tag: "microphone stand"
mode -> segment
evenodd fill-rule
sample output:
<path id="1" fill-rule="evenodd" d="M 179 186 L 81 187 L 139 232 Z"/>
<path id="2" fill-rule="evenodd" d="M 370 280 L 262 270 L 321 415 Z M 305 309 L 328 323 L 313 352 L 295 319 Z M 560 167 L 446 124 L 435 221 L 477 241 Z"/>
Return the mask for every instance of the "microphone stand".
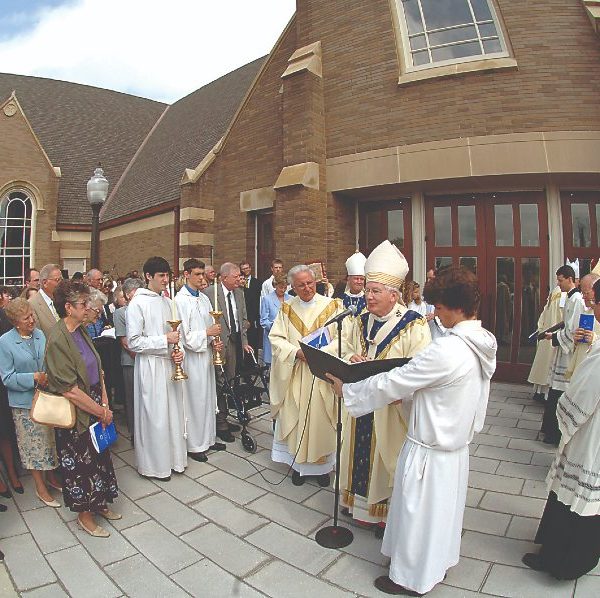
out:
<path id="1" fill-rule="evenodd" d="M 337 401 L 336 451 L 336 465 L 335 472 L 333 525 L 321 528 L 315 535 L 316 542 L 321 546 L 328 548 L 341 548 L 347 546 L 353 542 L 353 533 L 347 528 L 338 526 L 338 517 L 340 486 L 340 467 L 342 426 L 341 417 L 341 411 L 342 397 L 336 397 Z M 337 320 L 338 348 L 338 356 L 341 360 L 342 350 L 342 331 L 343 319 Z"/>

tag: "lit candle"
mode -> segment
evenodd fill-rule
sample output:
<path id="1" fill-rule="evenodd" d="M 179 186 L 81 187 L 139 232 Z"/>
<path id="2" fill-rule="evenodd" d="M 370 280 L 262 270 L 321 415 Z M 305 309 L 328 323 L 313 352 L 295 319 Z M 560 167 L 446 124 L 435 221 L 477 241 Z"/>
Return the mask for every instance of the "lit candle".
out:
<path id="1" fill-rule="evenodd" d="M 214 284 L 214 311 L 218 311 L 218 307 L 217 290 L 217 279 L 215 279 Z"/>

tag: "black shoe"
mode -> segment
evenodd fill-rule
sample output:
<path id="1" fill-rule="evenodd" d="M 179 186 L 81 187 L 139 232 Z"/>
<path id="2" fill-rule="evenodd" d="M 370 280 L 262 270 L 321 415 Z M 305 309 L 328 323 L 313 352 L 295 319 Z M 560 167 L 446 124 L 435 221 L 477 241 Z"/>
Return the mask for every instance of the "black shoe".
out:
<path id="1" fill-rule="evenodd" d="M 187 455 L 193 460 L 200 462 L 204 462 L 208 461 L 208 458 L 205 452 L 195 452 L 197 453 L 188 452 Z"/>
<path id="2" fill-rule="evenodd" d="M 232 433 L 228 430 L 224 430 L 222 431 L 218 431 L 216 432 L 216 436 L 222 441 L 230 443 L 235 441 L 235 438 Z"/>
<path id="3" fill-rule="evenodd" d="M 302 486 L 305 482 L 305 478 L 299 474 L 300 473 L 294 470 L 292 474 L 292 481 L 293 485 L 298 486 Z"/>
<path id="4" fill-rule="evenodd" d="M 237 432 L 241 430 L 241 426 L 236 424 L 228 423 L 229 428 L 229 432 Z"/>
<path id="5" fill-rule="evenodd" d="M 545 401 L 545 395 L 542 393 L 535 393 L 532 398 L 533 398 L 533 400 L 537 402 L 544 403 Z"/>
<path id="6" fill-rule="evenodd" d="M 543 443 L 547 444 L 551 444 L 555 446 L 558 446 L 559 444 L 559 440 L 561 440 L 554 437 L 546 435 L 543 440 Z"/>
<path id="7" fill-rule="evenodd" d="M 0 512 L 6 512 L 7 510 L 7 506 L 3 504 L 0 504 Z"/>
<path id="8" fill-rule="evenodd" d="M 208 450 L 215 451 L 222 451 L 226 450 L 226 445 L 222 443 L 216 442 L 214 444 L 210 446 Z"/>
<path id="9" fill-rule="evenodd" d="M 11 481 L 11 483 L 10 484 L 14 492 L 15 492 L 18 494 L 24 494 L 24 489 L 20 481 L 18 486 L 14 486 Z"/>
<path id="10" fill-rule="evenodd" d="M 351 516 L 351 514 L 348 507 L 342 507 L 340 511 L 342 515 L 349 517 Z"/>
<path id="11" fill-rule="evenodd" d="M 1 550 L 0 553 L 0 561 L 4 561 L 4 554 Z"/>
<path id="12" fill-rule="evenodd" d="M 385 526 L 381 526 L 377 525 L 376 524 L 374 534 L 377 539 L 382 539 L 384 536 L 385 530 Z"/>
<path id="13" fill-rule="evenodd" d="M 413 591 L 393 582 L 388 576 L 379 576 L 374 582 L 375 587 L 379 590 L 387 594 L 396 595 L 416 596 L 417 597 L 423 596 L 423 594 Z"/>
<path id="14" fill-rule="evenodd" d="M 138 474 L 142 477 L 150 480 L 154 480 L 162 482 L 168 482 L 171 480 L 171 476 L 163 477 L 151 476 L 140 474 Z"/>
<path id="15" fill-rule="evenodd" d="M 522 558 L 522 562 L 528 567 L 536 571 L 545 571 L 546 569 L 543 564 L 542 559 L 540 554 L 532 553 L 526 553 Z"/>
<path id="16" fill-rule="evenodd" d="M 316 477 L 319 486 L 322 487 L 328 487 L 330 484 L 330 477 L 329 473 L 328 473 L 317 476 Z"/>

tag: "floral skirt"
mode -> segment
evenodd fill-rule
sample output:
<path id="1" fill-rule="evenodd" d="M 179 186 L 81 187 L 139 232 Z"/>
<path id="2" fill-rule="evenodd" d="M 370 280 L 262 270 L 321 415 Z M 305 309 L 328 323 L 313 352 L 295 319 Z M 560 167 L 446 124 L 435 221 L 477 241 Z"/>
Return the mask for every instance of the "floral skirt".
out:
<path id="1" fill-rule="evenodd" d="M 20 408 L 12 408 L 12 414 L 14 422 L 17 439 L 17 443 L 20 457 L 23 467 L 29 470 L 36 470 L 40 471 L 56 469 L 58 465 L 57 460 L 54 430 L 52 427 L 43 425 L 35 422 L 30 418 L 30 409 Z"/>
<path id="2" fill-rule="evenodd" d="M 79 433 L 76 427 L 72 429 L 56 429 L 56 445 L 63 482 L 63 497 L 65 505 L 74 512 L 97 512 L 106 510 L 108 503 L 112 503 L 118 494 L 118 488 L 109 449 L 101 453 L 97 453 L 91 441 L 89 430 Z M 99 383 L 91 388 L 90 396 L 96 403 L 101 404 L 101 387 Z M 96 422 L 96 418 L 90 416 L 90 425 Z"/>

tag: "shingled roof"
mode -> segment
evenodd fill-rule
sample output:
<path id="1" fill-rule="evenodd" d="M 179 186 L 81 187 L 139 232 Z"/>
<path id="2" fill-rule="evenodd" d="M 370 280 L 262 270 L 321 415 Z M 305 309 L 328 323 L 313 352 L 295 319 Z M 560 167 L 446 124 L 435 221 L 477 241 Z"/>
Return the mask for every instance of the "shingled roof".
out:
<path id="1" fill-rule="evenodd" d="M 57 228 L 67 225 L 90 225 L 92 215 L 86 195 L 86 184 L 98 162 L 102 163 L 106 176 L 113 185 L 119 180 L 136 151 L 166 108 L 166 104 L 130 95 L 84 85 L 37 77 L 0 73 L 0 99 L 6 99 L 14 91 L 32 127 L 54 166 L 61 167 L 62 177 L 60 181 L 57 220 Z"/>
<path id="2" fill-rule="evenodd" d="M 265 59 L 264 57 L 243 66 L 208 84 L 178 101 L 169 107 L 130 164 L 126 172 L 101 212 L 101 221 L 106 222 L 179 199 L 181 178 L 186 168 L 195 168 L 225 133 L 233 117 Z"/>

